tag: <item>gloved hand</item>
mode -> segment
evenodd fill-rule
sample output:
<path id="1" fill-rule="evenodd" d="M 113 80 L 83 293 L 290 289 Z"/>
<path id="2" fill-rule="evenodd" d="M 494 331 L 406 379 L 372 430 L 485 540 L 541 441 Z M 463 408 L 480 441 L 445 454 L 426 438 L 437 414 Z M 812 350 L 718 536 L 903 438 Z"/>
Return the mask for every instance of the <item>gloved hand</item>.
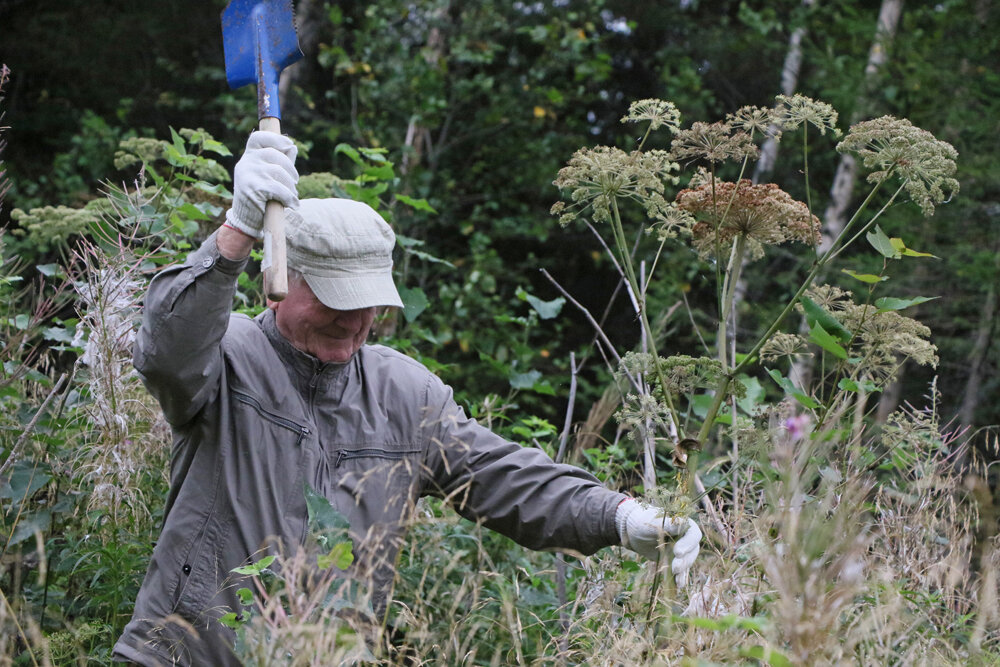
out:
<path id="1" fill-rule="evenodd" d="M 248 235 L 258 239 L 262 237 L 263 219 L 266 202 L 270 200 L 280 201 L 285 208 L 296 208 L 298 204 L 296 185 L 299 176 L 293 164 L 298 150 L 289 138 L 273 132 L 254 131 L 248 140 L 245 151 L 234 170 L 234 195 L 232 205 L 226 216 L 226 224 Z"/>
<path id="2" fill-rule="evenodd" d="M 702 534 L 696 523 L 691 519 L 680 517 L 666 517 L 663 509 L 650 507 L 632 499 L 627 499 L 620 504 L 616 512 L 615 523 L 623 546 L 650 560 L 655 560 L 664 536 L 680 537 L 673 546 L 674 557 L 671 564 L 671 570 L 675 576 L 678 586 L 686 586 L 687 575 L 699 552 Z"/>

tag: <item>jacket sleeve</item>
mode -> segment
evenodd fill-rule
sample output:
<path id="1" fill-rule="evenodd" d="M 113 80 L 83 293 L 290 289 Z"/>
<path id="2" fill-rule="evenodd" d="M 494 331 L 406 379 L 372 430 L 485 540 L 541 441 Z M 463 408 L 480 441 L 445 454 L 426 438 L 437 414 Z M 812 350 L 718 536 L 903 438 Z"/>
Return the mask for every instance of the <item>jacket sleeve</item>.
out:
<path id="1" fill-rule="evenodd" d="M 620 544 L 614 520 L 617 505 L 628 496 L 607 489 L 592 475 L 577 467 L 555 463 L 540 449 L 523 447 L 505 440 L 466 416 L 462 408 L 455 403 L 451 389 L 432 376 L 428 390 L 428 410 L 425 425 L 429 433 L 425 462 L 429 478 L 427 491 L 448 500 L 462 516 L 503 534 L 530 549 L 567 549 L 590 555 L 602 547 Z"/>
<path id="2" fill-rule="evenodd" d="M 138 333 L 133 352 L 134 365 L 147 388 L 160 404 L 168 421 L 174 428 L 187 424 L 212 398 L 218 390 L 223 361 L 220 343 L 228 326 L 237 277 L 248 260 L 231 260 L 220 256 L 213 233 L 199 249 L 189 254 L 184 264 L 167 267 L 154 277 L 146 295 L 142 325 Z"/>

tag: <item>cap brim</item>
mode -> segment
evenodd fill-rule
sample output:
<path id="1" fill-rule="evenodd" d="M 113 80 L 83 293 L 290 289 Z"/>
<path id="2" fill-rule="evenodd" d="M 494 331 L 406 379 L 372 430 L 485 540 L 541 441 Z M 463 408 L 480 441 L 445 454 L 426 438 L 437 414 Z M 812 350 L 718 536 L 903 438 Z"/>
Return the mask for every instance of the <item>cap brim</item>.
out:
<path id="1" fill-rule="evenodd" d="M 347 278 L 303 274 L 304 279 L 317 298 L 327 307 L 337 310 L 352 310 L 372 307 L 387 306 L 404 307 L 390 273 L 355 274 Z"/>

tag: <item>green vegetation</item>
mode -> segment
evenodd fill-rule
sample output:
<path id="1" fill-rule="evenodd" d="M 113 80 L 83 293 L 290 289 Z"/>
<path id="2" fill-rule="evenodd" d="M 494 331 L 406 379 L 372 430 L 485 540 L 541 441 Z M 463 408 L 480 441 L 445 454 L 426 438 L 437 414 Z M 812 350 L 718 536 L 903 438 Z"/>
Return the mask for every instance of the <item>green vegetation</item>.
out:
<path id="1" fill-rule="evenodd" d="M 587 558 L 531 552 L 463 520 L 437 501 L 420 502 L 402 555 L 387 627 L 370 626 L 365 591 L 337 582 L 352 556 L 337 513 L 309 495 L 313 542 L 329 577 L 308 583 L 306 556 L 250 566 L 244 613 L 228 617 L 247 665 L 334 663 L 356 659 L 386 665 L 1000 664 L 996 481 L 987 471 L 998 446 L 996 311 L 1000 240 L 993 138 L 1000 80 L 986 65 L 997 55 L 998 11 L 988 3 L 945 2 L 905 9 L 898 23 L 876 39 L 877 3 L 655 3 L 594 0 L 531 4 L 389 1 L 362 6 L 300 1 L 299 30 L 308 57 L 291 79 L 283 126 L 300 144 L 301 196 L 347 196 L 374 205 L 398 232 L 397 279 L 406 308 L 378 320 L 378 339 L 419 359 L 452 385 L 469 412 L 507 438 L 591 470 L 606 483 L 698 520 L 707 536 L 686 587 L 676 588 L 666 563 L 645 563 L 618 547 Z M 0 665 L 110 664 L 110 648 L 127 620 L 159 528 L 169 475 L 170 431 L 131 368 L 131 346 L 146 283 L 158 267 L 181 259 L 218 225 L 228 204 L 231 167 L 254 120 L 252 91 L 223 92 L 207 29 L 168 28 L 170 9 L 151 5 L 125 23 L 141 34 L 177 35 L 176 49 L 122 36 L 121 47 L 174 88 L 140 98 L 141 80 L 114 85 L 96 76 L 88 111 L 74 115 L 0 73 L 0 112 L 0 132 L 0 210 L 11 217 L 0 246 Z M 0 9 L 9 54 L 25 54 L 46 26 L 69 20 L 59 9 L 28 11 Z M 843 155 L 854 159 L 857 185 L 834 226 L 834 180 Z M 776 95 L 791 37 L 799 29 L 802 63 L 795 94 Z M 70 99 L 75 69 L 48 56 L 50 99 Z M 253 314 L 264 306 L 254 267 L 241 276 L 235 308 Z M 210 24 L 224 3 L 199 3 Z M 887 59 L 872 68 L 872 40 Z"/>

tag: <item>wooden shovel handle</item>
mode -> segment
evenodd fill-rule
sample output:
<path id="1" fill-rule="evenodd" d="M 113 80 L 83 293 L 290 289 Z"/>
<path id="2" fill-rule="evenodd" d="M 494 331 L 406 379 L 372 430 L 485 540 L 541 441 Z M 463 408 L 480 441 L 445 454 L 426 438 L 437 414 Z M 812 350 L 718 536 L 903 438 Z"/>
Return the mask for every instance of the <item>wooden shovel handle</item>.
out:
<path id="1" fill-rule="evenodd" d="M 280 201 L 271 200 L 266 203 L 263 225 L 264 243 L 262 268 L 264 275 L 265 296 L 272 301 L 282 301 L 288 294 L 285 228 L 284 230 L 284 208 Z M 264 117 L 259 120 L 259 130 L 280 134 L 280 119 L 273 117 Z"/>

